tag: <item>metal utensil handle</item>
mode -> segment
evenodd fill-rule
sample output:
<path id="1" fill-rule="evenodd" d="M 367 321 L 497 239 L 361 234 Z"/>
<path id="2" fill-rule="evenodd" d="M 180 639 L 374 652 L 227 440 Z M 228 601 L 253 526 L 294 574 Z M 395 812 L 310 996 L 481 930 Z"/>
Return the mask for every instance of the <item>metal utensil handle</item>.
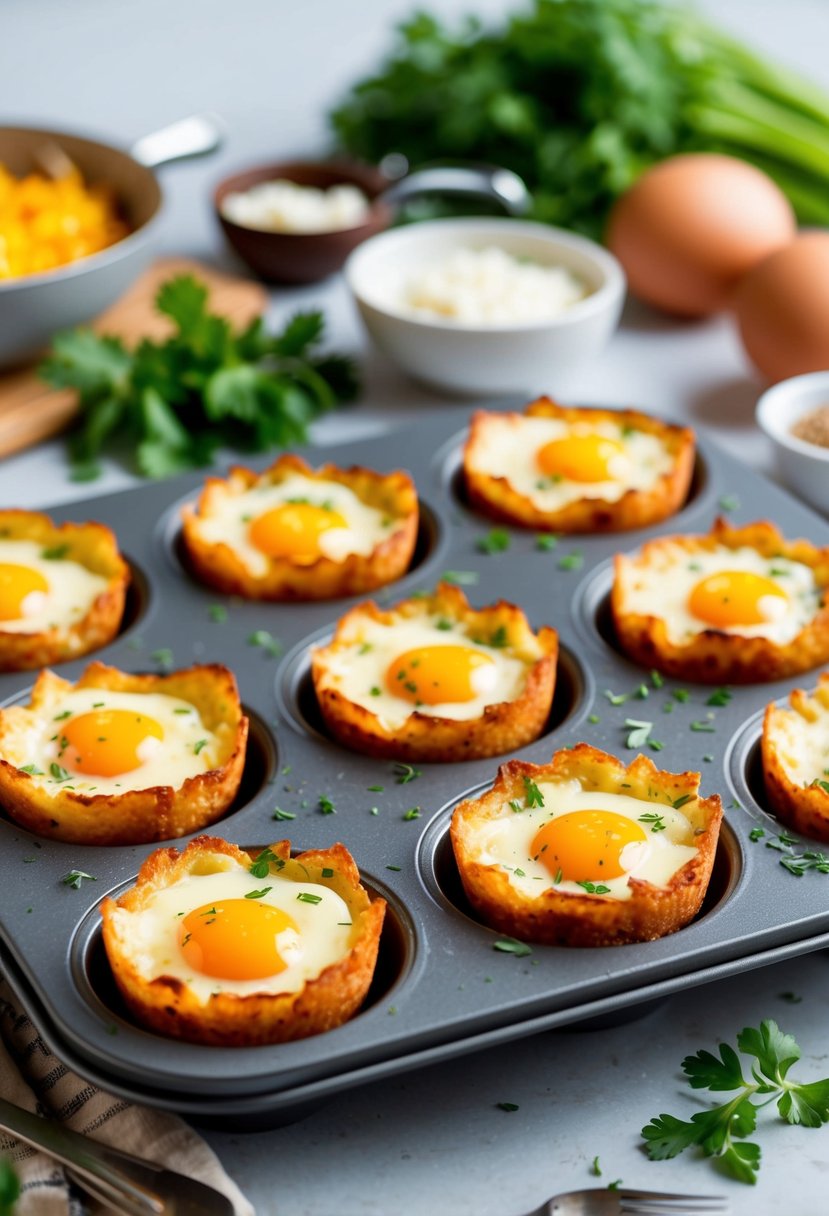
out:
<path id="1" fill-rule="evenodd" d="M 107 1161 L 107 1148 L 55 1123 L 0 1099 L 0 1127 L 25 1142 L 55 1158 L 83 1178 L 88 1177 L 129 1216 L 163 1216 L 165 1206 L 159 1197 L 131 1179 Z"/>
<path id="2" fill-rule="evenodd" d="M 154 168 L 173 161 L 207 154 L 219 149 L 224 137 L 224 127 L 219 119 L 210 114 L 195 114 L 177 121 L 155 132 L 147 134 L 136 141 L 130 150 L 134 159 L 147 168 Z"/>
<path id="3" fill-rule="evenodd" d="M 522 179 L 512 171 L 494 166 L 447 166 L 428 167 L 414 172 L 402 178 L 384 191 L 380 198 L 396 207 L 413 197 L 428 193 L 464 194 L 487 198 L 497 201 L 509 215 L 523 215 L 528 211 L 530 204 L 530 195 Z"/>

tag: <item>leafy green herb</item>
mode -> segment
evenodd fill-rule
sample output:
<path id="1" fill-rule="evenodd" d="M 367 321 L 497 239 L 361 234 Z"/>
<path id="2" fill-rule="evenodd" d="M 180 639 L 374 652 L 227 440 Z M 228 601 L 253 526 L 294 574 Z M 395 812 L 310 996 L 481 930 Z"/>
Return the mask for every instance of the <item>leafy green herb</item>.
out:
<path id="1" fill-rule="evenodd" d="M 422 776 L 422 772 L 411 765 L 403 762 L 395 762 L 393 769 L 397 784 L 405 785 Z M 368 787 L 370 790 L 375 789 L 379 792 L 383 787 Z"/>
<path id="2" fill-rule="evenodd" d="M 650 689 L 645 683 L 641 683 L 637 688 L 633 694 L 636 699 L 644 700 L 648 698 Z"/>
<path id="3" fill-rule="evenodd" d="M 543 795 L 538 786 L 530 777 L 524 775 L 523 780 L 525 791 L 525 800 L 527 808 L 538 807 L 544 807 L 545 804 Z"/>
<path id="4" fill-rule="evenodd" d="M 503 648 L 509 645 L 509 638 L 506 626 L 501 625 L 493 632 L 488 640 L 485 644 L 493 648 Z"/>
<path id="5" fill-rule="evenodd" d="M 228 610 L 226 606 L 215 602 L 208 607 L 208 615 L 211 621 L 218 623 L 224 623 L 228 618 Z"/>
<path id="6" fill-rule="evenodd" d="M 445 618 L 439 618 L 435 623 L 436 628 L 441 631 L 451 631 L 453 628 L 453 622 Z"/>
<path id="7" fill-rule="evenodd" d="M 666 829 L 666 825 L 662 814 L 655 812 L 648 812 L 638 817 L 638 821 L 647 824 L 651 824 L 651 833 L 657 833 Z"/>
<path id="8" fill-rule="evenodd" d="M 709 706 L 721 707 L 727 705 L 732 699 L 732 693 L 727 687 L 720 687 L 707 698 L 706 703 Z"/>
<path id="9" fill-rule="evenodd" d="M 322 896 L 313 893 L 301 892 L 297 896 L 297 900 L 308 904 L 317 905 L 322 901 Z"/>
<path id="10" fill-rule="evenodd" d="M 251 646 L 260 647 L 268 657 L 277 657 L 282 654 L 284 647 L 280 640 L 272 635 L 269 631 L 262 629 L 257 629 L 247 637 L 247 644 Z"/>
<path id="11" fill-rule="evenodd" d="M 498 1109 L 507 1112 L 514 1112 L 519 1110 L 519 1105 L 511 1102 L 498 1102 L 496 1105 Z"/>
<path id="12" fill-rule="evenodd" d="M 779 994 L 781 1000 L 783 1000 L 787 1003 L 792 1004 L 798 1004 L 802 1002 L 803 997 L 791 991 L 787 991 Z"/>
<path id="13" fill-rule="evenodd" d="M 690 698 L 690 693 L 685 689 L 675 689 L 672 694 L 675 700 L 680 703 L 687 703 Z"/>
<path id="14" fill-rule="evenodd" d="M 17 1173 L 9 1160 L 3 1158 L 0 1162 L 0 1216 L 12 1216 L 15 1207 L 20 1194 L 21 1187 Z"/>
<path id="15" fill-rule="evenodd" d="M 652 668 L 650 675 L 651 682 L 654 689 L 659 689 L 663 687 L 664 683 L 664 678 L 658 670 Z"/>
<path id="16" fill-rule="evenodd" d="M 258 451 L 305 442 L 308 424 L 321 413 L 354 396 L 357 388 L 352 362 L 344 357 L 318 354 L 324 328 L 323 314 L 312 312 L 295 315 L 279 334 L 269 336 L 260 317 L 237 331 L 226 318 L 208 312 L 208 287 L 196 278 L 182 274 L 163 283 L 156 296 L 156 308 L 173 323 L 174 335 L 160 342 L 145 338 L 130 351 L 118 337 L 101 336 L 86 328 L 59 334 L 38 373 L 53 387 L 76 389 L 80 411 L 79 423 L 71 440 L 71 456 L 76 469 L 91 473 L 104 446 L 117 435 L 127 441 L 140 474 L 155 479 L 207 464 L 221 445 Z"/>
<path id="17" fill-rule="evenodd" d="M 258 899 L 262 898 L 274 888 L 269 886 L 258 890 L 252 890 L 244 895 L 244 899 Z"/>
<path id="18" fill-rule="evenodd" d="M 404 821 L 410 821 L 418 819 L 421 817 L 421 808 L 417 806 L 409 808 L 405 811 L 402 817 Z"/>
<path id="19" fill-rule="evenodd" d="M 318 806 L 321 813 L 327 815 L 336 813 L 336 809 L 331 799 L 328 796 L 322 795 L 318 797 Z"/>
<path id="20" fill-rule="evenodd" d="M 692 1088 L 715 1091 L 737 1091 L 735 1097 L 720 1106 L 693 1114 L 689 1123 L 667 1114 L 659 1115 L 641 1130 L 652 1160 L 670 1159 L 692 1146 L 700 1148 L 703 1155 L 719 1158 L 723 1168 L 740 1182 L 755 1184 L 760 1163 L 760 1146 L 744 1139 L 756 1130 L 758 1111 L 776 1099 L 778 1113 L 786 1122 L 814 1128 L 829 1121 L 829 1079 L 804 1084 L 790 1080 L 787 1073 L 802 1054 L 793 1037 L 782 1032 L 773 1020 L 763 1020 L 758 1028 L 744 1028 L 737 1037 L 737 1049 L 753 1059 L 750 1082 L 745 1080 L 738 1052 L 725 1042 L 719 1046 L 719 1057 L 705 1049 L 683 1060 L 682 1067 Z M 755 1094 L 766 1098 L 761 1104 L 751 1100 Z"/>
<path id="21" fill-rule="evenodd" d="M 517 957 L 526 957 L 532 953 L 532 948 L 526 943 L 510 937 L 504 937 L 498 939 L 493 942 L 493 949 L 500 952 L 511 954 Z"/>
<path id="22" fill-rule="evenodd" d="M 635 749 L 643 746 L 648 742 L 653 726 L 652 722 L 627 718 L 624 725 L 628 732 L 625 745 L 628 749 Z"/>
<path id="23" fill-rule="evenodd" d="M 592 1175 L 598 1177 L 602 1176 L 602 1171 L 600 1167 L 598 1154 L 593 1160 L 591 1166 L 591 1171 Z"/>
<path id="24" fill-rule="evenodd" d="M 718 505 L 720 509 L 726 512 L 730 512 L 739 509 L 740 505 L 740 500 L 735 494 L 721 496 L 718 501 Z"/>
<path id="25" fill-rule="evenodd" d="M 577 571 L 582 568 L 584 561 L 584 557 L 582 552 L 574 551 L 566 555 L 563 555 L 558 561 L 557 568 L 562 571 Z"/>
<path id="26" fill-rule="evenodd" d="M 61 883 L 74 889 L 80 889 L 84 880 L 97 881 L 96 877 L 88 873 L 78 869 L 72 869 L 60 879 Z"/>
<path id="27" fill-rule="evenodd" d="M 72 710 L 67 710 L 54 716 L 53 720 L 56 721 L 64 720 L 72 716 Z"/>
<path id="28" fill-rule="evenodd" d="M 67 556 L 70 550 L 70 545 L 65 543 L 42 549 L 40 555 L 43 560 L 62 560 Z"/>
<path id="29" fill-rule="evenodd" d="M 296 819 L 296 813 L 287 811 L 279 807 L 275 807 L 272 816 L 272 820 L 283 821 L 290 821 Z"/>
<path id="30" fill-rule="evenodd" d="M 535 537 L 535 546 L 536 550 L 544 552 L 551 551 L 557 547 L 560 538 L 557 534 L 552 533 L 548 534 L 540 534 Z"/>
<path id="31" fill-rule="evenodd" d="M 811 788 L 820 788 L 824 793 L 829 793 L 829 781 L 824 779 L 816 778 L 811 783 Z"/>
<path id="32" fill-rule="evenodd" d="M 21 766 L 20 771 L 35 776 L 45 775 L 43 771 L 39 769 L 33 764 Z"/>
<path id="33" fill-rule="evenodd" d="M 678 810 L 680 809 L 689 802 L 695 799 L 696 795 L 690 793 L 680 796 L 672 802 L 673 808 Z"/>
<path id="34" fill-rule="evenodd" d="M 49 767 L 49 771 L 53 779 L 58 782 L 64 782 L 70 780 L 71 776 L 69 772 L 56 762 L 52 762 Z"/>
<path id="35" fill-rule="evenodd" d="M 165 647 L 154 650 L 150 655 L 150 659 L 160 668 L 164 670 L 168 670 L 172 669 L 174 662 L 174 657 L 172 649 Z"/>
<path id="36" fill-rule="evenodd" d="M 610 690 L 605 690 L 604 695 L 612 706 L 618 706 L 625 703 L 629 698 L 630 694 L 615 694 Z"/>
<path id="37" fill-rule="evenodd" d="M 197 741 L 194 745 L 193 750 L 194 754 L 198 755 L 203 749 L 207 744 L 207 739 L 204 738 Z"/>
<path id="38" fill-rule="evenodd" d="M 716 729 L 715 725 L 709 720 L 695 720 L 690 723 L 690 731 L 697 733 L 715 733 Z"/>
<path id="39" fill-rule="evenodd" d="M 450 570 L 442 572 L 441 581 L 460 586 L 473 585 L 477 584 L 479 580 L 479 576 L 477 572 L 471 571 Z"/>
<path id="40" fill-rule="evenodd" d="M 387 864 L 386 867 L 387 870 L 395 872 L 400 872 L 403 868 L 400 866 L 391 864 Z"/>
<path id="41" fill-rule="evenodd" d="M 589 724 L 593 724 L 594 725 L 600 723 L 600 715 L 593 713 L 589 715 L 587 720 Z"/>
<path id="42" fill-rule="evenodd" d="M 598 884 L 587 880 L 582 881 L 578 881 L 577 885 L 582 886 L 587 893 L 592 894 L 604 895 L 610 893 L 610 888 L 603 884 Z"/>
<path id="43" fill-rule="evenodd" d="M 486 536 L 478 539 L 476 546 L 479 552 L 489 555 L 503 552 L 509 549 L 511 541 L 510 534 L 504 529 L 496 528 L 491 530 Z"/>
<path id="44" fill-rule="evenodd" d="M 829 873 L 829 856 L 821 851 L 813 849 L 808 849 L 801 852 L 796 852 L 794 846 L 799 843 L 797 838 L 784 832 L 766 841 L 766 847 L 781 852 L 780 864 L 790 873 L 797 877 L 802 877 L 808 870 L 813 870 L 819 873 Z"/>
<path id="45" fill-rule="evenodd" d="M 264 847 L 249 867 L 249 873 L 253 876 L 259 878 L 264 878 L 268 876 L 270 872 L 270 863 L 278 861 L 278 859 L 270 847 Z"/>

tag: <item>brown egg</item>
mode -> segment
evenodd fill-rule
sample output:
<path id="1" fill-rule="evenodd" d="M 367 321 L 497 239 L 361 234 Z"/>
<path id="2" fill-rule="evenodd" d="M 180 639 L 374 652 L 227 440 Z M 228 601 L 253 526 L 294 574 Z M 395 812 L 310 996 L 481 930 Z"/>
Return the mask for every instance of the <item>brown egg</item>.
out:
<path id="1" fill-rule="evenodd" d="M 800 234 L 787 246 L 770 255 L 742 280 L 733 298 L 733 307 L 746 353 L 759 370 L 771 380 L 776 381 L 795 375 L 829 368 L 829 232 L 815 231 Z"/>
<path id="2" fill-rule="evenodd" d="M 724 308 L 738 280 L 758 262 L 793 239 L 796 232 L 795 216 L 786 196 L 768 176 L 743 161 L 720 154 L 694 153 L 672 157 L 651 168 L 616 202 L 610 217 L 606 242 L 625 268 L 631 292 L 642 300 L 668 312 L 689 317 L 704 316 Z"/>

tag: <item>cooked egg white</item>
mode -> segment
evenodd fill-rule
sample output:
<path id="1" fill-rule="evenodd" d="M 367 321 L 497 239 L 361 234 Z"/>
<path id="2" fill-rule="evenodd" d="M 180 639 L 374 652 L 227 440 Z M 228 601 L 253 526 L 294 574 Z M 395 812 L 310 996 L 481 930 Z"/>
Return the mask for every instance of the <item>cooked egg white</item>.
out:
<path id="1" fill-rule="evenodd" d="M 240 494 L 227 494 L 214 504 L 209 515 L 198 517 L 199 531 L 205 541 L 212 544 L 223 543 L 232 549 L 250 574 L 260 576 L 265 574 L 272 558 L 287 558 L 296 563 L 309 565 L 321 556 L 340 562 L 351 554 L 368 555 L 392 533 L 394 519 L 367 505 L 348 487 L 337 482 L 314 479 L 292 473 L 277 484 L 264 482 Z"/>
<path id="2" fill-rule="evenodd" d="M 645 567 L 639 559 L 623 567 L 624 612 L 656 616 L 665 622 L 669 641 L 680 644 L 706 629 L 744 637 L 764 637 L 781 646 L 789 643 L 807 626 L 819 609 L 821 594 L 810 567 L 784 558 L 767 558 L 751 547 L 732 549 L 725 546 L 691 552 L 677 544 L 664 542 Z"/>
<path id="3" fill-rule="evenodd" d="M 503 804 L 499 816 L 468 826 L 470 849 L 474 860 L 484 865 L 498 866 L 507 874 L 510 884 L 531 900 L 553 888 L 564 893 L 595 894 L 623 901 L 631 897 L 630 877 L 664 888 L 672 876 L 696 854 L 693 826 L 682 812 L 667 805 L 613 793 L 584 790 L 578 780 L 555 783 L 538 783 L 536 788 L 544 805 L 527 806 L 526 798 Z M 583 883 L 603 889 L 591 892 Z"/>
<path id="4" fill-rule="evenodd" d="M 49 709 L 47 716 L 36 719 L 7 742 L 4 758 L 33 777 L 49 794 L 68 789 L 83 794 L 109 794 L 161 786 L 180 787 L 186 779 L 219 766 L 221 738 L 205 727 L 197 708 L 189 702 L 158 693 L 134 693 L 96 688 L 72 689 Z"/>
<path id="5" fill-rule="evenodd" d="M 789 709 L 779 710 L 772 719 L 769 739 L 787 775 L 793 784 L 806 787 L 817 781 L 829 782 L 829 708 L 816 698 L 809 698 L 809 717 Z"/>
<path id="6" fill-rule="evenodd" d="M 87 614 L 98 596 L 106 590 L 108 581 L 75 561 L 56 556 L 52 558 L 43 556 L 50 551 L 32 540 L 0 539 L 0 631 L 10 633 L 40 633 L 51 629 L 71 626 Z"/>
<path id="7" fill-rule="evenodd" d="M 461 623 L 430 615 L 415 619 L 398 618 L 388 625 L 367 618 L 359 640 L 329 655 L 327 683 L 341 692 L 350 701 L 366 708 L 389 730 L 401 726 L 414 710 L 426 715 L 458 720 L 481 718 L 486 706 L 516 699 L 524 690 L 529 663 L 514 657 L 501 648 L 470 637 Z"/>
<path id="8" fill-rule="evenodd" d="M 612 420 L 600 420 L 569 423 L 562 419 L 526 417 L 518 414 L 491 414 L 479 433 L 479 439 L 469 457 L 470 465 L 480 473 L 506 480 L 514 491 L 545 512 L 556 511 L 577 500 L 590 499 L 615 503 L 629 490 L 647 490 L 673 468 L 674 459 L 663 443 L 654 435 L 627 427 Z"/>
<path id="9" fill-rule="evenodd" d="M 114 924 L 142 978 L 149 981 L 164 975 L 180 979 L 203 1004 L 216 992 L 234 993 L 240 996 L 295 992 L 349 952 L 353 933 L 349 907 L 342 898 L 323 884 L 294 881 L 274 875 L 258 879 L 232 858 L 216 855 L 215 862 L 223 867 L 220 872 L 189 875 L 154 894 L 145 908 L 133 913 L 119 907 L 113 914 Z"/>

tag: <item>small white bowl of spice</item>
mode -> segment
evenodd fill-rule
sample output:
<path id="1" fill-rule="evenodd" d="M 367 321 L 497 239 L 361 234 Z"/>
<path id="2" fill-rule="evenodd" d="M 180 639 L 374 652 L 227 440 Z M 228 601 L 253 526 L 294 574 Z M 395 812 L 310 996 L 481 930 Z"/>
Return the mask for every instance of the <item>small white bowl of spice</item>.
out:
<path id="1" fill-rule="evenodd" d="M 829 514 L 829 369 L 798 376 L 780 382 L 761 395 L 756 412 L 757 424 L 772 440 L 781 477 L 794 492 L 818 510 Z"/>
<path id="2" fill-rule="evenodd" d="M 569 387 L 576 372 L 598 354 L 617 326 L 625 294 L 625 278 L 614 256 L 587 238 L 538 223 L 509 219 L 460 218 L 425 222 L 388 231 L 366 241 L 350 255 L 345 267 L 346 280 L 368 331 L 378 347 L 413 378 L 452 393 L 483 395 L 563 391 Z"/>

